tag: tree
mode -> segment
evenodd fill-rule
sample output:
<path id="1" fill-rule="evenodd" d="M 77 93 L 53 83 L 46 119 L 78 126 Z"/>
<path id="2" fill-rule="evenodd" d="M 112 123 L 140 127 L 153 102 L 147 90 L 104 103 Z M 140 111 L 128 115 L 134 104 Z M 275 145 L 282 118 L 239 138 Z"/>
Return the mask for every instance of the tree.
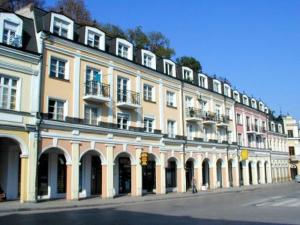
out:
<path id="1" fill-rule="evenodd" d="M 149 44 L 149 40 L 147 35 L 142 31 L 142 27 L 140 26 L 137 27 L 133 29 L 128 29 L 127 32 L 127 39 L 137 47 L 140 48 L 148 48 Z"/>
<path id="2" fill-rule="evenodd" d="M 149 50 L 150 50 L 156 54 L 157 56 L 165 58 L 171 58 L 174 54 L 175 56 L 175 50 L 172 48 L 170 48 L 170 43 L 169 39 L 164 36 L 161 32 L 151 32 L 148 34 L 149 44 Z"/>
<path id="3" fill-rule="evenodd" d="M 193 57 L 185 56 L 181 57 L 180 57 L 176 59 L 176 61 L 179 65 L 186 66 L 192 69 L 197 72 L 202 72 L 202 67 L 199 61 Z"/>
<path id="4" fill-rule="evenodd" d="M 63 13 L 67 16 L 71 18 L 79 23 L 90 25 L 92 25 L 94 21 L 93 21 L 91 17 L 90 12 L 85 5 L 84 1 L 82 0 L 57 0 L 55 5 L 54 7 L 50 7 L 51 10 L 58 12 L 63 11 Z"/>
<path id="5" fill-rule="evenodd" d="M 26 6 L 31 3 L 38 7 L 43 8 L 44 6 L 44 0 L 0 0 L 0 7 L 9 10 L 14 11 L 19 9 L 25 6 Z"/>
<path id="6" fill-rule="evenodd" d="M 110 35 L 110 36 L 115 37 L 125 38 L 125 39 L 127 38 L 125 33 L 123 29 L 116 25 L 110 24 L 111 23 L 107 23 L 105 24 L 101 24 L 99 25 L 103 31 L 104 31 Z"/>

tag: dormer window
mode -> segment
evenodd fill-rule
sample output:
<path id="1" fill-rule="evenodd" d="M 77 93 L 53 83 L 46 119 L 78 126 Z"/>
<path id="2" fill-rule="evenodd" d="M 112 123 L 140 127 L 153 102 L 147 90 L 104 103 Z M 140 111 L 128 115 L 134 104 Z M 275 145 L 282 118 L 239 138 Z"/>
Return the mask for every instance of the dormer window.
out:
<path id="1" fill-rule="evenodd" d="M 258 109 L 257 108 L 256 101 L 253 99 L 252 98 L 251 103 L 252 108 Z"/>
<path id="2" fill-rule="evenodd" d="M 150 67 L 152 66 L 152 63 L 153 57 L 147 54 L 144 54 L 144 61 L 143 61 L 145 66 Z"/>
<path id="3" fill-rule="evenodd" d="M 272 121 L 271 125 L 271 129 L 274 133 L 275 131 L 275 125 Z"/>
<path id="4" fill-rule="evenodd" d="M 91 27 L 86 27 L 85 36 L 85 44 L 86 44 L 92 47 L 97 48 L 101 50 L 105 50 L 105 33 L 95 28 Z"/>
<path id="5" fill-rule="evenodd" d="M 0 13 L 0 42 L 9 45 L 16 47 L 22 47 L 22 35 L 23 21 L 19 17 L 14 14 L 6 13 Z"/>
<path id="6" fill-rule="evenodd" d="M 248 105 L 249 105 L 249 100 L 247 96 L 243 96 L 243 104 Z"/>
<path id="7" fill-rule="evenodd" d="M 261 102 L 259 102 L 259 109 L 260 111 L 264 111 L 264 104 Z"/>
<path id="8" fill-rule="evenodd" d="M 200 87 L 206 88 L 207 90 L 208 86 L 207 77 L 204 75 L 200 74 L 199 77 L 199 83 Z"/>
<path id="9" fill-rule="evenodd" d="M 116 48 L 116 54 L 121 57 L 124 58 L 131 60 L 132 60 L 132 49 L 133 47 L 131 43 L 123 39 L 121 39 L 117 38 L 116 41 L 117 50 Z"/>
<path id="10" fill-rule="evenodd" d="M 175 65 L 172 61 L 168 60 L 164 60 L 164 71 L 167 75 L 175 77 L 176 76 L 175 71 Z"/>
<path id="11" fill-rule="evenodd" d="M 265 113 L 267 113 L 268 115 L 269 111 L 269 110 L 266 106 L 265 109 Z"/>
<path id="12" fill-rule="evenodd" d="M 221 85 L 220 81 L 216 80 L 213 80 L 213 91 L 219 93 L 221 93 Z"/>
<path id="13" fill-rule="evenodd" d="M 182 68 L 183 78 L 184 80 L 191 81 L 193 80 L 193 71 L 191 69 L 187 68 Z"/>
<path id="14" fill-rule="evenodd" d="M 283 133 L 282 126 L 281 124 L 278 124 L 278 131 L 279 133 Z"/>
<path id="15" fill-rule="evenodd" d="M 233 97 L 235 101 L 240 102 L 240 96 L 238 92 L 236 91 L 234 91 L 233 96 Z"/>
<path id="16" fill-rule="evenodd" d="M 51 14 L 51 19 L 50 32 L 59 36 L 73 40 L 73 26 L 74 22 L 66 16 L 54 13 Z"/>
<path id="17" fill-rule="evenodd" d="M 231 89 L 229 85 L 228 84 L 224 84 L 224 95 L 230 97 L 231 97 Z"/>
<path id="18" fill-rule="evenodd" d="M 143 65 L 150 68 L 155 69 L 156 69 L 156 58 L 155 54 L 154 54 L 151 52 L 147 50 L 142 49 L 141 51 L 142 57 L 142 65 Z"/>

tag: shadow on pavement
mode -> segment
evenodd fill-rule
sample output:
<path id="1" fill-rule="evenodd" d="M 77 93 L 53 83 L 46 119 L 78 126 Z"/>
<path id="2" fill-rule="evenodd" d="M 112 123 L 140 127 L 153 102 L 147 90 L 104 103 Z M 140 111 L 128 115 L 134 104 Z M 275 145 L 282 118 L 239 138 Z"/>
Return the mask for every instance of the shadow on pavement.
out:
<path id="1" fill-rule="evenodd" d="M 268 225 L 283 224 L 281 223 L 274 223 L 254 222 L 238 221 L 214 219 L 210 219 L 194 218 L 186 216 L 161 215 L 148 213 L 119 210 L 112 208 L 106 209 L 80 209 L 67 211 L 51 212 L 28 214 L 13 214 L 0 217 L 0 224 L 3 225 L 166 225 L 164 224 L 173 225 L 224 225 L 222 224 L 231 225 Z"/>

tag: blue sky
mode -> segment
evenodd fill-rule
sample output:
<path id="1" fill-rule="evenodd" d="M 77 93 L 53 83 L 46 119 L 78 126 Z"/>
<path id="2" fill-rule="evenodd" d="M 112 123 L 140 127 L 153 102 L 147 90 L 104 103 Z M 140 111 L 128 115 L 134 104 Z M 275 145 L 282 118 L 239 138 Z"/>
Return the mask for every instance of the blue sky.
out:
<path id="1" fill-rule="evenodd" d="M 241 92 L 245 91 L 248 95 L 260 98 L 279 114 L 281 109 L 284 114 L 289 113 L 300 120 L 300 0 L 294 0 L 211 0 L 153 0 L 149 1 L 133 0 L 111 0 L 107 1 L 95 0 L 85 0 L 86 4 L 95 19 L 101 22 L 117 24 L 123 28 L 130 28 L 141 25 L 145 31 L 162 31 L 171 41 L 171 45 L 176 51 L 176 57 L 186 55 L 195 57 L 201 62 L 204 72 L 224 77 L 230 80 L 233 86 L 237 87 Z M 46 0 L 47 5 L 52 4 L 56 0 Z"/>

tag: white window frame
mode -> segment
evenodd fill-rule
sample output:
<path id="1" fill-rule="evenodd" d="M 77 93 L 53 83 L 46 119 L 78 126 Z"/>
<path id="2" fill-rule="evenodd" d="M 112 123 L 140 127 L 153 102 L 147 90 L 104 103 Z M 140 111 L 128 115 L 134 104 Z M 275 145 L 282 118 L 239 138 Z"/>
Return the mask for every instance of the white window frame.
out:
<path id="1" fill-rule="evenodd" d="M 94 105 L 88 104 L 84 104 L 84 120 L 86 120 L 85 115 L 86 111 L 86 107 L 88 107 L 93 108 L 97 110 L 96 123 L 97 124 L 94 124 L 90 123 L 91 119 L 92 118 L 87 118 L 89 119 L 89 123 L 87 124 L 94 125 L 98 125 L 98 122 L 101 121 L 100 114 L 101 116 L 100 109 Z"/>
<path id="2" fill-rule="evenodd" d="M 167 130 L 166 128 L 168 136 L 170 138 L 175 138 L 177 134 L 177 125 L 175 120 L 167 120 L 167 124 L 166 122 L 167 126 Z M 169 127 L 169 121 L 170 123 L 172 122 L 174 126 L 173 128 L 174 128 L 173 132 L 170 132 Z"/>
<path id="3" fill-rule="evenodd" d="M 176 64 L 170 60 L 166 59 L 163 60 L 164 73 L 170 76 L 175 77 L 176 77 Z M 173 65 L 172 66 L 172 74 L 167 73 L 167 64 Z"/>
<path id="4" fill-rule="evenodd" d="M 187 139 L 189 140 L 193 140 L 195 133 L 194 125 L 189 123 L 186 125 L 187 133 Z"/>
<path id="5" fill-rule="evenodd" d="M 193 97 L 189 96 L 186 95 L 185 98 L 185 107 L 188 108 L 192 108 L 194 105 Z"/>
<path id="6" fill-rule="evenodd" d="M 156 68 L 156 55 L 150 51 L 143 49 L 141 50 L 142 60 L 142 65 L 143 65 L 147 67 L 151 68 L 155 70 Z M 151 66 L 147 65 L 145 65 L 144 61 L 145 59 L 145 55 L 152 57 L 151 62 Z"/>
<path id="7" fill-rule="evenodd" d="M 247 105 L 248 107 L 249 105 L 249 98 L 245 95 L 243 95 L 243 104 Z"/>
<path id="8" fill-rule="evenodd" d="M 12 23 L 19 25 L 18 26 L 16 30 L 16 34 L 15 35 L 20 37 L 20 46 L 18 47 L 22 47 L 22 42 L 23 20 L 16 15 L 12 13 L 0 13 L 0 42 L 3 43 L 4 27 L 5 20 L 6 21 Z"/>
<path id="9" fill-rule="evenodd" d="M 144 131 L 150 133 L 154 133 L 155 127 L 155 118 L 153 116 L 149 116 L 145 115 L 143 119 L 144 127 Z M 145 120 L 149 120 L 147 121 L 151 120 L 152 122 L 152 131 L 149 131 L 149 124 L 148 122 L 146 126 L 145 121 Z"/>
<path id="10" fill-rule="evenodd" d="M 251 107 L 255 109 L 257 109 L 257 103 L 255 99 L 251 99 Z"/>
<path id="11" fill-rule="evenodd" d="M 218 93 L 221 94 L 222 93 L 221 88 L 222 90 L 221 86 L 221 82 L 218 80 L 214 79 L 213 82 L 213 91 Z M 215 90 L 215 84 L 218 84 L 218 90 Z"/>
<path id="12" fill-rule="evenodd" d="M 99 44 L 98 48 L 103 51 L 105 50 L 105 33 L 98 29 L 93 27 L 87 26 L 85 28 L 85 44 L 90 46 L 88 43 L 89 35 L 90 32 L 99 36 Z M 93 47 L 94 47 L 96 46 L 91 46 Z"/>
<path id="13" fill-rule="evenodd" d="M 238 91 L 234 91 L 233 93 L 233 97 L 235 101 L 240 102 L 240 95 Z"/>
<path id="14" fill-rule="evenodd" d="M 264 112 L 264 108 L 265 108 L 263 103 L 261 102 L 259 102 L 259 110 Z"/>
<path id="15" fill-rule="evenodd" d="M 224 87 L 224 95 L 228 97 L 231 97 L 231 87 L 227 84 L 225 82 Z"/>
<path id="16" fill-rule="evenodd" d="M 155 100 L 155 90 L 154 86 L 146 83 L 144 83 L 143 86 L 143 99 L 147 101 L 151 101 L 154 102 Z M 149 88 L 151 88 L 151 97 L 149 100 Z M 146 93 L 147 91 L 147 95 L 145 97 L 145 86 L 148 87 Z"/>
<path id="17" fill-rule="evenodd" d="M 194 81 L 193 80 L 193 70 L 188 67 L 182 67 L 182 75 L 184 80 Z M 189 78 L 188 80 L 186 76 L 185 78 L 185 72 L 186 70 L 189 74 Z"/>
<path id="18" fill-rule="evenodd" d="M 53 78 L 50 76 L 51 68 L 51 59 L 54 58 L 59 61 L 64 61 L 65 63 L 65 69 L 64 80 L 69 80 L 70 77 L 69 70 L 70 72 L 69 67 L 69 61 L 65 59 L 63 59 L 58 56 L 58 57 L 54 55 L 51 55 L 49 58 L 48 67 L 48 71 L 49 77 Z M 56 73 L 55 78 L 58 78 L 58 66 L 56 69 Z"/>
<path id="19" fill-rule="evenodd" d="M 6 108 L 3 108 L 2 105 L 1 106 L 0 108 L 3 109 L 14 110 L 15 111 L 20 111 L 20 102 L 21 84 L 21 78 L 17 77 L 9 76 L 2 74 L 0 74 L 0 86 L 4 86 L 3 82 L 4 78 L 10 79 L 9 80 L 9 84 L 7 85 L 9 90 L 8 89 L 8 94 L 9 96 L 7 104 L 10 107 Z M 11 102 L 11 89 L 13 88 L 16 90 L 15 103 L 15 108 L 13 109 L 10 108 Z M 1 90 L 0 95 L 1 104 L 2 104 L 3 104 L 2 99 L 3 101 L 3 89 L 0 89 Z M 12 80 L 16 80 L 16 87 L 12 87 Z"/>
<path id="20" fill-rule="evenodd" d="M 125 112 L 117 112 L 117 118 L 116 116 L 117 120 L 117 126 L 118 124 L 118 119 L 119 115 L 123 117 L 127 117 L 128 119 L 127 124 L 127 128 L 126 129 L 120 128 L 117 129 L 128 130 L 129 130 L 129 128 L 131 125 L 131 121 L 130 114 Z"/>
<path id="21" fill-rule="evenodd" d="M 127 59 L 132 61 L 133 59 L 133 44 L 128 41 L 124 39 L 118 38 L 116 38 L 116 55 L 121 56 L 119 57 L 127 58 Z M 127 57 L 125 57 L 121 55 L 119 55 L 119 45 L 123 45 L 127 47 L 128 48 Z"/>
<path id="22" fill-rule="evenodd" d="M 283 133 L 282 125 L 280 124 L 278 124 L 278 131 L 279 133 Z"/>
<path id="23" fill-rule="evenodd" d="M 167 106 L 174 107 L 176 107 L 177 106 L 176 101 L 176 93 L 172 91 L 167 90 L 166 93 L 166 102 Z"/>
<path id="24" fill-rule="evenodd" d="M 64 121 L 68 114 L 68 101 L 64 99 L 55 97 L 48 97 L 47 100 L 47 113 L 49 113 L 49 101 L 51 100 L 55 101 L 59 101 L 64 102 L 64 107 L 63 111 L 64 109 L 63 115 L 63 119 Z M 57 120 L 57 115 L 56 118 L 53 120 Z M 57 113 L 54 112 L 55 116 Z"/>
<path id="25" fill-rule="evenodd" d="M 199 86 L 203 88 L 208 89 L 208 79 L 206 75 L 200 74 L 198 75 L 199 81 Z M 204 80 L 204 86 L 201 85 L 201 78 L 205 79 Z"/>
<path id="26" fill-rule="evenodd" d="M 52 12 L 51 15 L 50 32 L 53 33 L 54 33 L 54 23 L 55 19 L 57 19 L 65 22 L 68 23 L 68 31 L 67 38 L 71 40 L 73 40 L 74 32 L 74 21 L 67 17 L 63 15 L 55 13 Z"/>

